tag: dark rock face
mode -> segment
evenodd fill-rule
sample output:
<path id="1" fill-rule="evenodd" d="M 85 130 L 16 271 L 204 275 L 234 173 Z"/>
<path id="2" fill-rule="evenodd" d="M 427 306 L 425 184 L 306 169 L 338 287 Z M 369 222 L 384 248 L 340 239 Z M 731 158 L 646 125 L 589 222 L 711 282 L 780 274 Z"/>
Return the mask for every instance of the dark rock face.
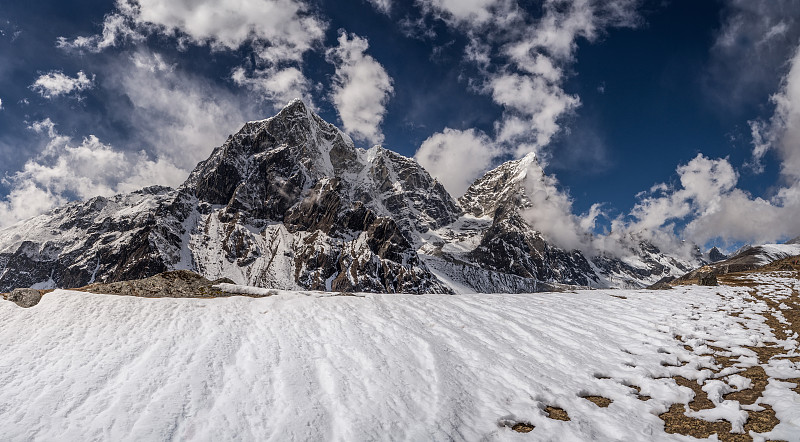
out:
<path id="1" fill-rule="evenodd" d="M 728 256 L 722 253 L 717 247 L 713 247 L 709 252 L 709 260 L 712 262 L 716 262 L 724 260 L 728 258 Z"/>
<path id="2" fill-rule="evenodd" d="M 674 288 L 668 283 L 676 279 L 673 277 L 668 276 L 661 279 L 655 283 L 645 288 L 651 290 L 669 290 Z"/>
<path id="3" fill-rule="evenodd" d="M 587 286 L 597 283 L 597 278 L 590 264 L 583 254 L 577 250 L 568 251 L 557 247 L 550 243 L 532 226 L 523 218 L 523 211 L 536 209 L 527 197 L 525 183 L 529 168 L 535 165 L 535 157 L 530 155 L 519 160 L 510 161 L 488 172 L 474 183 L 459 200 L 466 213 L 475 217 L 492 217 L 491 226 L 483 232 L 479 245 L 465 256 L 467 260 L 487 270 L 504 273 L 539 282 L 553 282 L 565 284 Z"/>
<path id="4" fill-rule="evenodd" d="M 356 149 L 346 135 L 308 110 L 301 101 L 295 100 L 273 118 L 248 123 L 196 167 L 179 190 L 156 187 L 129 194 L 72 203 L 34 219 L 31 226 L 15 226 L 0 232 L 0 288 L 31 286 L 39 288 L 68 287 L 145 278 L 173 269 L 197 270 L 213 278 L 230 275 L 237 283 L 280 288 L 388 292 L 449 292 L 418 258 L 413 241 L 416 233 L 453 222 L 461 211 L 446 191 L 414 161 L 376 147 L 368 151 Z"/>
<path id="5" fill-rule="evenodd" d="M 7 300 L 15 303 L 19 306 L 25 308 L 29 308 L 38 304 L 42 297 L 41 291 L 28 288 L 18 288 L 11 291 L 7 296 Z"/>
<path id="6" fill-rule="evenodd" d="M 357 149 L 346 135 L 295 100 L 272 118 L 247 123 L 194 170 L 177 190 L 156 186 L 128 194 L 71 203 L 0 232 L 0 291 L 17 287 L 66 288 L 141 279 L 172 270 L 191 270 L 211 279 L 226 277 L 237 283 L 277 289 L 305 289 L 397 293 L 451 293 L 451 284 L 482 292 L 522 292 L 559 288 L 559 284 L 602 285 L 598 271 L 625 275 L 633 281 L 664 276 L 681 263 L 670 261 L 649 243 L 639 242 L 636 253 L 647 269 L 636 268 L 614 257 L 586 257 L 581 251 L 558 248 L 525 220 L 527 211 L 536 210 L 525 192 L 526 174 L 536 165 L 534 155 L 505 163 L 475 182 L 458 202 L 415 161 L 382 148 Z"/>
<path id="7" fill-rule="evenodd" d="M 83 203 L 72 203 L 26 222 L 22 228 L 28 227 L 29 237 L 17 242 L 12 239 L 21 234 L 13 230 L 0 232 L 0 262 L 5 262 L 0 278 L 0 286 L 3 290 L 18 287 L 52 288 L 56 286 L 75 287 L 96 281 L 134 279 L 165 271 L 172 262 L 164 253 L 170 253 L 169 247 L 159 248 L 155 241 L 165 238 L 175 238 L 179 233 L 172 230 L 181 228 L 166 218 L 159 218 L 159 210 L 167 210 L 178 195 L 171 189 L 158 187 L 109 198 L 98 197 Z M 131 212 L 127 217 L 113 216 L 120 211 Z"/>
<path id="8" fill-rule="evenodd" d="M 591 284 L 589 277 L 593 272 L 589 263 L 578 250 L 570 252 L 552 246 L 546 242 L 540 234 L 529 227 L 516 210 L 510 210 L 501 205 L 495 212 L 494 222 L 484 235 L 478 247 L 467 255 L 470 259 L 485 268 L 540 281 L 554 281 L 566 284 L 586 286 Z"/>
<path id="9" fill-rule="evenodd" d="M 651 281 L 657 278 L 662 279 L 674 278 L 692 269 L 690 264 L 665 254 L 657 247 L 648 241 L 634 235 L 630 235 L 625 243 L 629 256 L 635 257 L 642 265 L 636 267 L 613 255 L 602 254 L 592 257 L 592 262 L 601 274 L 608 275 L 613 279 L 622 279 L 620 286 L 628 288 L 642 287 L 641 281 Z M 703 262 L 698 255 L 694 257 L 697 262 Z"/>
<path id="10" fill-rule="evenodd" d="M 226 278 L 211 281 L 196 273 L 184 270 L 164 272 L 147 278 L 106 283 L 94 283 L 76 290 L 93 293 L 159 298 L 163 297 L 178 298 L 203 298 L 233 296 L 230 294 L 214 287 L 215 284 L 234 282 Z"/>
<path id="11" fill-rule="evenodd" d="M 709 271 L 698 272 L 697 276 L 698 284 L 705 286 L 717 286 L 718 284 L 716 276 L 713 272 Z"/>
<path id="12" fill-rule="evenodd" d="M 414 231 L 425 232 L 445 226 L 455 221 L 461 213 L 461 209 L 439 182 L 435 180 L 415 161 L 380 147 L 374 149 L 374 159 L 369 169 L 369 175 L 374 186 L 357 189 L 353 199 L 370 203 L 374 198 L 371 194 L 377 189 L 379 202 L 404 231 Z"/>

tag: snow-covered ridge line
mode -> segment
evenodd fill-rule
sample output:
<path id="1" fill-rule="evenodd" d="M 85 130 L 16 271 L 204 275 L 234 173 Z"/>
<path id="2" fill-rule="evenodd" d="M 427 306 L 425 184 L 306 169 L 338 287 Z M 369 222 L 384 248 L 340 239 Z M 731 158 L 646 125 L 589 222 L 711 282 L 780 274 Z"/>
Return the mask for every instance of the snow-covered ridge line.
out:
<path id="1" fill-rule="evenodd" d="M 631 239 L 629 260 L 606 256 L 590 260 L 579 251 L 557 248 L 521 216 L 520 209 L 533 209 L 522 185 L 528 168 L 535 165 L 535 155 L 501 165 L 478 180 L 458 202 L 415 161 L 377 146 L 367 150 L 355 148 L 350 137 L 309 110 L 301 100 L 294 100 L 274 117 L 248 123 L 201 162 L 178 189 L 154 187 L 129 194 L 72 203 L 41 216 L 0 231 L 0 292 L 19 287 L 80 287 L 89 283 L 139 279 L 170 270 L 184 269 L 198 272 L 212 280 L 227 276 L 237 283 L 274 289 L 400 293 L 447 293 L 466 288 L 470 291 L 526 291 L 562 284 L 597 287 L 646 286 L 665 276 L 677 276 L 701 264 L 669 257 L 648 243 Z"/>

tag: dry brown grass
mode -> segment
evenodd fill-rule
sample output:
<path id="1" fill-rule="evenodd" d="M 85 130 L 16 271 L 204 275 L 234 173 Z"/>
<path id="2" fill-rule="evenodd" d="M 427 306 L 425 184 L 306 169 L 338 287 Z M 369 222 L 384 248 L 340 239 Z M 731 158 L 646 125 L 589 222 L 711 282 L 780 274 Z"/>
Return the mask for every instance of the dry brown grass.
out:
<path id="1" fill-rule="evenodd" d="M 748 419 L 744 426 L 744 434 L 731 433 L 731 424 L 727 422 L 710 422 L 686 416 L 686 407 L 682 404 L 673 404 L 668 411 L 658 416 L 664 421 L 666 433 L 680 434 L 700 438 L 708 438 L 715 433 L 721 441 L 751 441 L 750 431 L 761 433 L 770 431 L 779 423 L 774 411 L 768 404 L 758 404 L 764 409 L 760 411 L 748 411 Z M 789 298 L 778 301 L 759 291 L 759 283 L 752 278 L 752 274 L 765 273 L 777 270 L 786 271 L 787 262 L 778 262 L 766 267 L 745 272 L 718 275 L 718 281 L 725 285 L 750 288 L 750 294 L 757 299 L 766 303 L 769 309 L 761 314 L 777 339 L 785 339 L 794 332 L 800 333 L 800 297 L 795 291 Z M 761 397 L 769 379 L 762 366 L 754 366 L 737 374 L 751 379 L 751 387 L 724 395 L 723 399 L 737 401 L 744 405 L 755 404 Z M 679 385 L 692 389 L 695 394 L 694 398 L 687 407 L 695 411 L 703 409 L 713 408 L 713 404 L 698 383 L 681 377 L 672 377 Z M 786 351 L 773 342 L 768 342 L 762 347 L 745 347 L 756 353 L 760 364 L 766 364 L 771 358 L 783 358 L 800 361 L 800 357 L 792 356 L 785 356 Z M 729 351 L 719 347 L 708 345 L 714 352 L 715 361 L 724 368 L 731 367 L 737 363 L 738 357 L 722 356 Z M 781 324 L 774 312 L 780 311 L 790 324 Z M 793 390 L 800 393 L 800 378 L 784 380 L 798 384 Z M 788 309 L 778 309 L 781 302 L 788 306 Z M 741 312 L 731 312 L 730 316 L 739 317 Z M 793 257 L 783 261 L 794 262 L 799 257 Z M 794 270 L 800 270 L 800 266 L 793 266 Z M 693 350 L 689 347 L 684 345 L 685 350 Z M 796 278 L 800 273 L 794 273 Z"/>
<path id="2" fill-rule="evenodd" d="M 512 430 L 521 433 L 528 433 L 532 431 L 532 430 L 536 427 L 529 423 L 520 422 L 512 426 Z"/>
<path id="3" fill-rule="evenodd" d="M 587 400 L 593 403 L 599 407 L 604 408 L 608 407 L 614 400 L 600 396 L 588 395 L 586 396 L 581 396 L 582 398 Z"/>
<path id="4" fill-rule="evenodd" d="M 651 396 L 641 394 L 641 389 L 639 386 L 633 385 L 629 385 L 630 388 L 636 391 L 637 395 L 637 398 L 642 401 L 646 401 L 652 398 L 651 397 Z"/>
<path id="5" fill-rule="evenodd" d="M 550 406 L 545 407 L 545 412 L 548 413 L 548 418 L 555 420 L 566 421 L 570 421 L 570 418 L 568 414 L 564 409 L 556 407 Z"/>

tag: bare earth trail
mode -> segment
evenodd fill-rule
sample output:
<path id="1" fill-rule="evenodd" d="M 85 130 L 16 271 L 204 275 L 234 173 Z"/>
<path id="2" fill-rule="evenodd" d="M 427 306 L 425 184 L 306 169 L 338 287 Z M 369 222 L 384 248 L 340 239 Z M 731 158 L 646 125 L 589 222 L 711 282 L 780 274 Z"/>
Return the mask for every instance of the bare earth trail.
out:
<path id="1" fill-rule="evenodd" d="M 755 272 L 725 275 L 717 287 L 679 286 L 671 290 L 595 290 L 559 293 L 472 295 L 372 295 L 338 296 L 326 293 L 273 291 L 265 299 L 240 296 L 200 299 L 117 296 L 61 290 L 46 294 L 38 305 L 26 309 L 0 299 L 0 440 L 379 440 L 662 441 L 707 439 L 800 441 L 800 305 L 798 272 L 780 266 Z"/>

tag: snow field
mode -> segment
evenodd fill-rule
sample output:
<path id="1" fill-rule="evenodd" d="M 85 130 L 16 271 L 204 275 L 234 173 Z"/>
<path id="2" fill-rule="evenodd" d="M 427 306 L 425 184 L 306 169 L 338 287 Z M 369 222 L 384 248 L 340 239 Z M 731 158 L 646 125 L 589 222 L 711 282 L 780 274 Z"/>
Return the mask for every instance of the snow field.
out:
<path id="1" fill-rule="evenodd" d="M 666 433 L 659 417 L 673 403 L 688 403 L 694 394 L 668 377 L 679 375 L 693 380 L 718 379 L 705 385 L 716 408 L 702 413 L 741 426 L 743 413 L 737 402 L 721 400 L 723 393 L 746 387 L 749 380 L 729 369 L 719 374 L 709 346 L 721 347 L 740 357 L 737 368 L 759 363 L 750 346 L 776 340 L 760 314 L 769 307 L 750 296 L 745 288 L 691 286 L 667 291 L 617 290 L 521 295 L 384 295 L 332 296 L 309 292 L 282 292 L 269 298 L 155 299 L 100 295 L 60 290 L 46 295 L 38 306 L 26 310 L 0 300 L 0 440 L 535 440 L 614 440 L 635 441 L 692 440 L 684 436 Z M 790 441 L 800 438 L 800 395 L 792 391 L 793 383 L 771 380 L 764 395 L 782 422 L 773 432 Z M 789 360 L 770 368 L 785 378 L 800 377 L 800 372 Z M 550 420 L 544 410 L 548 405 L 566 409 L 571 421 Z M 531 423 L 535 428 L 529 434 L 514 433 L 507 422 Z M 608 408 L 599 408 L 583 395 L 599 395 L 613 400 Z M 638 386 L 651 399 L 643 402 L 630 386 Z M 797 341 L 785 340 L 785 347 L 797 346 Z"/>

